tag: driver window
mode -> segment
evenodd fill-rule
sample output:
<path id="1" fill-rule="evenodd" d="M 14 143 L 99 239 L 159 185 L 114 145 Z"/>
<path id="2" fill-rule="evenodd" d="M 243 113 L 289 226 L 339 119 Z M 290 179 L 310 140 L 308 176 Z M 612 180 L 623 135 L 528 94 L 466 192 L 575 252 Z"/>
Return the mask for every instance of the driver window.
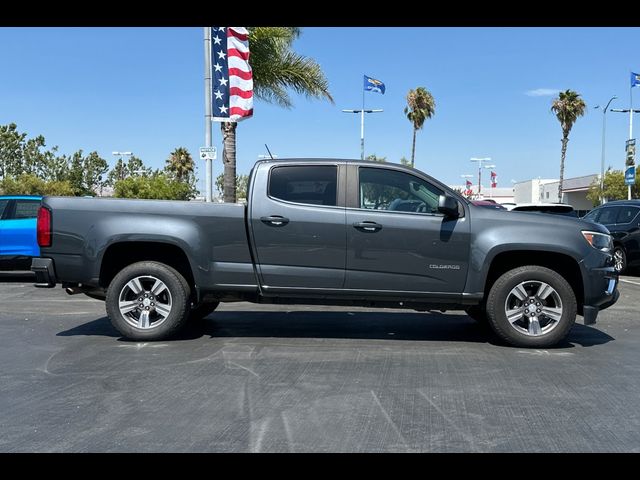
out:
<path id="1" fill-rule="evenodd" d="M 399 171 L 382 168 L 359 167 L 359 176 L 360 208 L 377 210 L 437 214 L 439 196 L 443 194 L 443 191 L 424 181 L 412 175 Z"/>

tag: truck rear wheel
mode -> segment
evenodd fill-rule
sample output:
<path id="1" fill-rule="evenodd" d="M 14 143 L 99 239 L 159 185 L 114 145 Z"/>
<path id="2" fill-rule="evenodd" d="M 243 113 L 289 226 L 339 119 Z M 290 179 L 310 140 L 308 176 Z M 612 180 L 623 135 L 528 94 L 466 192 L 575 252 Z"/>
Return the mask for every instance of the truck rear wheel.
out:
<path id="1" fill-rule="evenodd" d="M 512 345 L 523 347 L 548 347 L 556 344 L 565 338 L 575 322 L 577 311 L 577 302 L 572 288 L 562 276 L 553 270 L 541 266 L 531 265 L 516 268 L 505 273 L 493 284 L 487 299 L 487 316 L 491 327 L 501 339 Z"/>
<path id="2" fill-rule="evenodd" d="M 124 337 L 134 340 L 145 340 L 149 341 L 165 339 L 175 334 L 183 327 L 189 316 L 190 302 L 190 294 L 188 284 L 177 271 L 161 263 L 152 261 L 133 263 L 119 272 L 112 280 L 107 291 L 106 304 L 107 314 L 113 325 Z"/>

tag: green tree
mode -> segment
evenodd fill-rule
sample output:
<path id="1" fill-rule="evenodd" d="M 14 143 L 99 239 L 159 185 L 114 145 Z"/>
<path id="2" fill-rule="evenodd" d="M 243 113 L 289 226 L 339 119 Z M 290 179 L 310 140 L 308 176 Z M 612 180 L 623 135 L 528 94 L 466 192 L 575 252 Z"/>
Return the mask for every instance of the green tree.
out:
<path id="1" fill-rule="evenodd" d="M 293 102 L 287 91 L 291 90 L 310 98 L 326 99 L 333 103 L 333 99 L 329 92 L 328 83 L 320 66 L 315 60 L 296 53 L 293 49 L 293 43 L 300 35 L 301 31 L 299 27 L 249 27 L 250 64 L 252 69 L 255 98 L 287 108 L 292 108 Z M 221 128 L 224 148 L 223 153 L 224 175 L 223 195 L 225 202 L 236 202 L 236 190 L 234 180 L 236 176 L 236 132 L 237 124 L 232 122 L 221 122 Z"/>
<path id="2" fill-rule="evenodd" d="M 242 198 L 246 199 L 247 195 L 248 182 L 249 176 L 242 174 L 240 175 L 236 175 L 236 182 L 235 180 L 237 198 Z M 224 173 L 222 173 L 217 176 L 215 183 L 215 187 L 219 195 L 222 195 L 224 190 Z"/>
<path id="3" fill-rule="evenodd" d="M 152 169 L 145 166 L 142 160 L 134 155 L 132 155 L 126 163 L 120 157 L 113 168 L 108 174 L 106 185 L 114 186 L 117 181 L 133 176 L 147 176 L 152 174 Z"/>
<path id="4" fill-rule="evenodd" d="M 44 152 L 42 160 L 42 164 L 37 174 L 46 181 L 65 181 L 69 179 L 69 158 L 65 155 L 57 155 L 58 146 L 54 146 L 52 149 Z"/>
<path id="5" fill-rule="evenodd" d="M 24 140 L 28 134 L 18 132 L 16 123 L 0 126 L 0 177 L 4 177 L 10 175 L 19 175 L 23 173 L 22 162 L 22 155 Z"/>
<path id="6" fill-rule="evenodd" d="M 574 124 L 579 117 L 583 116 L 586 110 L 586 104 L 577 92 L 567 89 L 566 91 L 560 92 L 558 97 L 554 99 L 550 110 L 555 114 L 561 126 L 563 136 L 562 139 L 559 186 L 558 195 L 559 201 L 562 201 L 562 192 L 564 176 L 564 170 L 566 151 L 570 132 Z"/>
<path id="7" fill-rule="evenodd" d="M 404 165 L 405 166 L 411 166 L 411 161 L 407 159 L 403 156 L 400 160 L 400 164 Z"/>
<path id="8" fill-rule="evenodd" d="M 8 195 L 42 195 L 71 196 L 75 195 L 69 181 L 46 181 L 33 174 L 23 173 L 17 177 L 5 176 L 0 182 L 0 193 Z"/>
<path id="9" fill-rule="evenodd" d="M 17 177 L 23 173 L 27 173 L 41 175 L 46 167 L 46 160 L 51 156 L 51 152 L 44 151 L 45 143 L 45 138 L 41 135 L 28 139 L 26 133 L 19 133 L 16 123 L 0 126 L 0 177 L 9 176 Z"/>
<path id="10" fill-rule="evenodd" d="M 407 95 L 407 105 L 404 110 L 405 115 L 412 124 L 413 128 L 413 135 L 411 161 L 410 165 L 413 167 L 415 164 L 415 153 L 416 135 L 417 131 L 422 129 L 426 120 L 432 117 L 435 113 L 435 100 L 431 93 L 423 87 L 418 87 L 414 90 L 410 89 Z"/>
<path id="11" fill-rule="evenodd" d="M 611 167 L 605 172 L 604 179 L 604 191 L 600 187 L 600 182 L 597 177 L 590 186 L 586 197 L 596 206 L 600 204 L 600 200 L 603 196 L 605 201 L 622 200 L 626 200 L 628 195 L 628 190 L 624 180 L 624 172 L 621 170 L 612 170 Z M 635 185 L 632 186 L 632 198 L 639 198 L 640 194 L 640 170 L 636 169 Z"/>
<path id="12" fill-rule="evenodd" d="M 70 160 L 68 179 L 76 196 L 97 195 L 101 189 L 106 184 L 107 180 L 105 176 L 109 169 L 107 161 L 99 156 L 95 150 L 85 157 L 81 149 L 73 154 Z"/>
<path id="13" fill-rule="evenodd" d="M 114 196 L 120 198 L 156 199 L 175 200 L 187 200 L 192 199 L 195 195 L 195 191 L 192 186 L 185 182 L 178 181 L 170 177 L 167 173 L 157 171 L 148 176 L 131 176 L 116 182 L 114 189 Z"/>
<path id="14" fill-rule="evenodd" d="M 386 157 L 379 157 L 374 154 L 369 154 L 365 159 L 365 160 L 370 161 L 378 162 L 382 163 L 386 163 Z"/>
<path id="15" fill-rule="evenodd" d="M 170 155 L 166 162 L 165 170 L 173 176 L 178 181 L 187 181 L 190 175 L 193 175 L 194 169 L 194 163 L 191 155 L 187 149 L 183 147 L 177 147 Z"/>

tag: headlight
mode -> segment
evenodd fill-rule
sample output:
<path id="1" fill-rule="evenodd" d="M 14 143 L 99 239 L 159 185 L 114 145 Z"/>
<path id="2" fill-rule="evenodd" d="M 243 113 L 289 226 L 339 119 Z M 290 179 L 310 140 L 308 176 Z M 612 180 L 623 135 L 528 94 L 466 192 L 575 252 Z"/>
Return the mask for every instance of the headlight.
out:
<path id="1" fill-rule="evenodd" d="M 611 235 L 590 231 L 582 231 L 581 233 L 587 242 L 593 247 L 600 250 L 607 252 L 611 251 L 613 245 Z"/>

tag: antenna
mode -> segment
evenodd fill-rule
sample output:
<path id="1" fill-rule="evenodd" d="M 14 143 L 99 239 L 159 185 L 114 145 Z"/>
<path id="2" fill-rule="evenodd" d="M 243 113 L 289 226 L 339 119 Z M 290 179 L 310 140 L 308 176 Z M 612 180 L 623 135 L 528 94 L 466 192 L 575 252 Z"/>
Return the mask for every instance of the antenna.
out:
<path id="1" fill-rule="evenodd" d="M 265 146 L 268 152 L 270 157 L 272 158 L 270 159 L 274 159 L 274 158 L 269 149 L 266 143 L 265 142 Z"/>

